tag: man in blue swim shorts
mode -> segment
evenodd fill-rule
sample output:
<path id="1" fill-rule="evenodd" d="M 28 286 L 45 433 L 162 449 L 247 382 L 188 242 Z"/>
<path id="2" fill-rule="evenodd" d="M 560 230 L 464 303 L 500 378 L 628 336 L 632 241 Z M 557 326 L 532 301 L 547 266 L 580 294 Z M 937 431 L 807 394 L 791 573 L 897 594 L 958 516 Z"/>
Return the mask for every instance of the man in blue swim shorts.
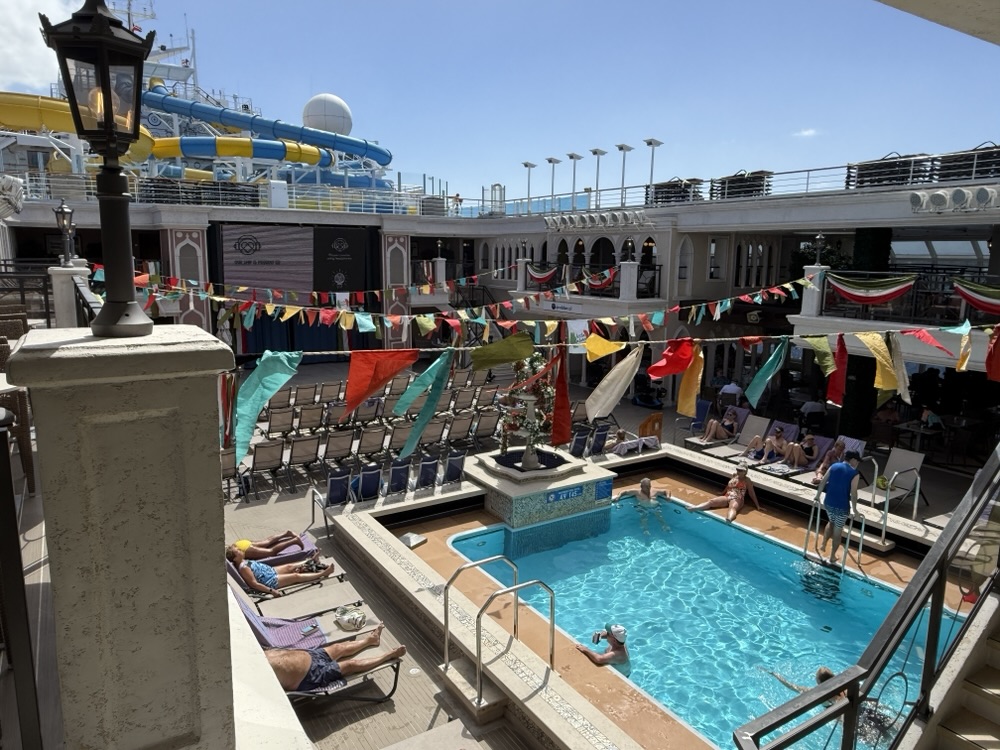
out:
<path id="1" fill-rule="evenodd" d="M 825 490 L 824 507 L 828 520 L 820 545 L 821 558 L 825 562 L 835 562 L 840 544 L 844 525 L 850 514 L 857 514 L 857 495 L 859 479 L 858 466 L 860 462 L 860 454 L 855 451 L 847 451 L 842 461 L 833 464 L 823 477 L 817 489 L 816 500 Z M 832 537 L 832 548 L 829 560 L 824 557 L 826 546 Z"/>
<path id="2" fill-rule="evenodd" d="M 380 625 L 363 638 L 335 643 L 312 649 L 269 649 L 265 654 L 283 689 L 289 692 L 305 692 L 334 687 L 346 677 L 364 672 L 403 656 L 407 652 L 404 645 L 378 655 L 360 659 L 351 658 L 364 649 L 380 645 L 380 639 L 384 625 Z"/>

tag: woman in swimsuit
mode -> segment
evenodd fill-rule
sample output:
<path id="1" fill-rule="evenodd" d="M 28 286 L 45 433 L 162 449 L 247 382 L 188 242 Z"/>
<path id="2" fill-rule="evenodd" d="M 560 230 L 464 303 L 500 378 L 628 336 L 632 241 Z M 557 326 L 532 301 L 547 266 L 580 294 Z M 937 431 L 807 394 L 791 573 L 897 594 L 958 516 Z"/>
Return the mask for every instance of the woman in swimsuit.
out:
<path id="1" fill-rule="evenodd" d="M 737 516 L 745 501 L 745 496 L 748 494 L 759 512 L 760 507 L 753 484 L 748 475 L 748 467 L 741 462 L 727 484 L 724 493 L 696 506 L 690 506 L 687 510 L 692 511 L 728 507 L 727 522 L 732 522 Z"/>
<path id="2" fill-rule="evenodd" d="M 295 534 L 289 529 L 284 532 L 258 541 L 253 541 L 246 539 L 238 540 L 233 544 L 242 551 L 245 558 L 249 560 L 257 560 L 275 556 L 290 547 L 296 546 L 302 549 L 303 543 L 299 536 Z"/>
<path id="3" fill-rule="evenodd" d="M 841 461 L 845 452 L 846 446 L 843 440 L 838 439 L 824 456 L 820 464 L 817 468 L 811 480 L 813 484 L 819 484 L 828 469 L 835 463 Z"/>
<path id="4" fill-rule="evenodd" d="M 738 417 L 737 413 L 733 409 L 728 409 L 721 420 L 712 419 L 708 421 L 702 438 L 703 441 L 718 440 L 727 440 L 733 438 L 736 433 Z"/>
<path id="5" fill-rule="evenodd" d="M 789 443 L 785 454 L 785 463 L 795 469 L 802 467 L 813 461 L 817 455 L 817 448 L 814 437 L 811 433 L 807 433 L 800 443 L 793 442 Z"/>

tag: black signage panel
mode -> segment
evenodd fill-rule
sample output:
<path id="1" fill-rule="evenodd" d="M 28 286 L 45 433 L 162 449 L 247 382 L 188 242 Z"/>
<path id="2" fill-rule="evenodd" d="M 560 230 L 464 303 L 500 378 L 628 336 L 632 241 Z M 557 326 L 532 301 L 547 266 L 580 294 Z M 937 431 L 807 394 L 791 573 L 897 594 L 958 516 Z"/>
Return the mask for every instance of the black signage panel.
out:
<path id="1" fill-rule="evenodd" d="M 366 269 L 369 250 L 369 232 L 366 228 L 338 227 L 317 227 L 314 231 L 314 270 L 313 289 L 320 291 L 339 292 L 364 291 L 368 289 Z"/>

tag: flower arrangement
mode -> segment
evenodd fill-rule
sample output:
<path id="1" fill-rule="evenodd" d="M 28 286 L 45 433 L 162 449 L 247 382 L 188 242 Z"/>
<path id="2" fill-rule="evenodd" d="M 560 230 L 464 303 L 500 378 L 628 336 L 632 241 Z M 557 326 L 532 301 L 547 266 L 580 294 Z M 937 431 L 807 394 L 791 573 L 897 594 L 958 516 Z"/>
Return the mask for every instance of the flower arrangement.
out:
<path id="1" fill-rule="evenodd" d="M 511 434 L 519 433 L 525 436 L 528 449 L 544 441 L 547 435 L 551 435 L 555 394 L 555 390 L 548 373 L 524 388 L 516 387 L 511 389 L 503 399 L 506 404 L 501 420 L 500 443 L 500 451 L 502 455 L 506 454 Z M 512 363 L 516 382 L 522 382 L 538 374 L 548 363 L 542 354 L 535 352 L 530 357 Z M 524 396 L 534 397 L 534 419 L 530 414 Z"/>

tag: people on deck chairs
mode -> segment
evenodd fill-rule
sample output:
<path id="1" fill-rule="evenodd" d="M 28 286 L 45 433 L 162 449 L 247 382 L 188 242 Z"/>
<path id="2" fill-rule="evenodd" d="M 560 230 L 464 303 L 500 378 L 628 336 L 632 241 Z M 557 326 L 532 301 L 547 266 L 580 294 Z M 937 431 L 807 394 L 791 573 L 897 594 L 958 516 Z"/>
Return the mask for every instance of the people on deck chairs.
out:
<path id="1" fill-rule="evenodd" d="M 784 462 L 793 468 L 797 469 L 813 461 L 816 457 L 818 448 L 815 443 L 815 438 L 811 433 L 807 433 L 800 442 L 790 442 L 786 450 Z"/>
<path id="2" fill-rule="evenodd" d="M 402 657 L 406 652 L 406 646 L 400 646 L 387 652 L 365 658 L 352 658 L 364 649 L 379 646 L 384 625 L 380 624 L 376 629 L 356 640 L 344 641 L 310 649 L 268 649 L 265 654 L 282 688 L 287 691 L 308 691 L 324 688 L 347 677 L 373 669 L 391 660 Z"/>
<path id="3" fill-rule="evenodd" d="M 741 455 L 763 463 L 772 463 L 785 457 L 789 442 L 784 438 L 783 427 L 777 426 L 772 434 L 765 439 L 757 435 L 749 442 Z"/>
<path id="4" fill-rule="evenodd" d="M 259 560 L 275 556 L 290 547 L 296 547 L 303 548 L 303 543 L 299 536 L 289 529 L 281 533 L 259 541 L 253 541 L 246 539 L 238 540 L 232 544 L 242 551 L 245 558 L 249 560 Z"/>
<path id="5" fill-rule="evenodd" d="M 716 508 L 728 507 L 727 522 L 731 522 L 735 519 L 745 502 L 745 497 L 748 493 L 758 511 L 760 507 L 753 484 L 748 475 L 748 467 L 746 462 L 741 462 L 727 484 L 723 494 L 698 505 L 688 507 L 689 511 L 704 510 Z"/>
<path id="6" fill-rule="evenodd" d="M 702 438 L 703 441 L 718 440 L 727 440 L 733 438 L 736 432 L 738 417 L 737 413 L 730 407 L 725 413 L 721 420 L 711 419 L 707 421 Z"/>
<path id="7" fill-rule="evenodd" d="M 819 484 L 823 477 L 832 465 L 842 459 L 846 448 L 844 441 L 838 439 L 826 453 L 821 462 L 817 467 L 811 481 L 814 484 Z"/>
<path id="8" fill-rule="evenodd" d="M 226 557 L 236 568 L 248 587 L 256 591 L 277 596 L 283 595 L 278 589 L 291 585 L 310 582 L 329 577 L 334 571 L 334 565 L 330 564 L 323 569 L 316 571 L 310 571 L 310 561 L 273 566 L 254 560 L 247 560 L 235 544 L 229 546 L 226 551 Z M 316 558 L 310 558 L 314 562 Z"/>

